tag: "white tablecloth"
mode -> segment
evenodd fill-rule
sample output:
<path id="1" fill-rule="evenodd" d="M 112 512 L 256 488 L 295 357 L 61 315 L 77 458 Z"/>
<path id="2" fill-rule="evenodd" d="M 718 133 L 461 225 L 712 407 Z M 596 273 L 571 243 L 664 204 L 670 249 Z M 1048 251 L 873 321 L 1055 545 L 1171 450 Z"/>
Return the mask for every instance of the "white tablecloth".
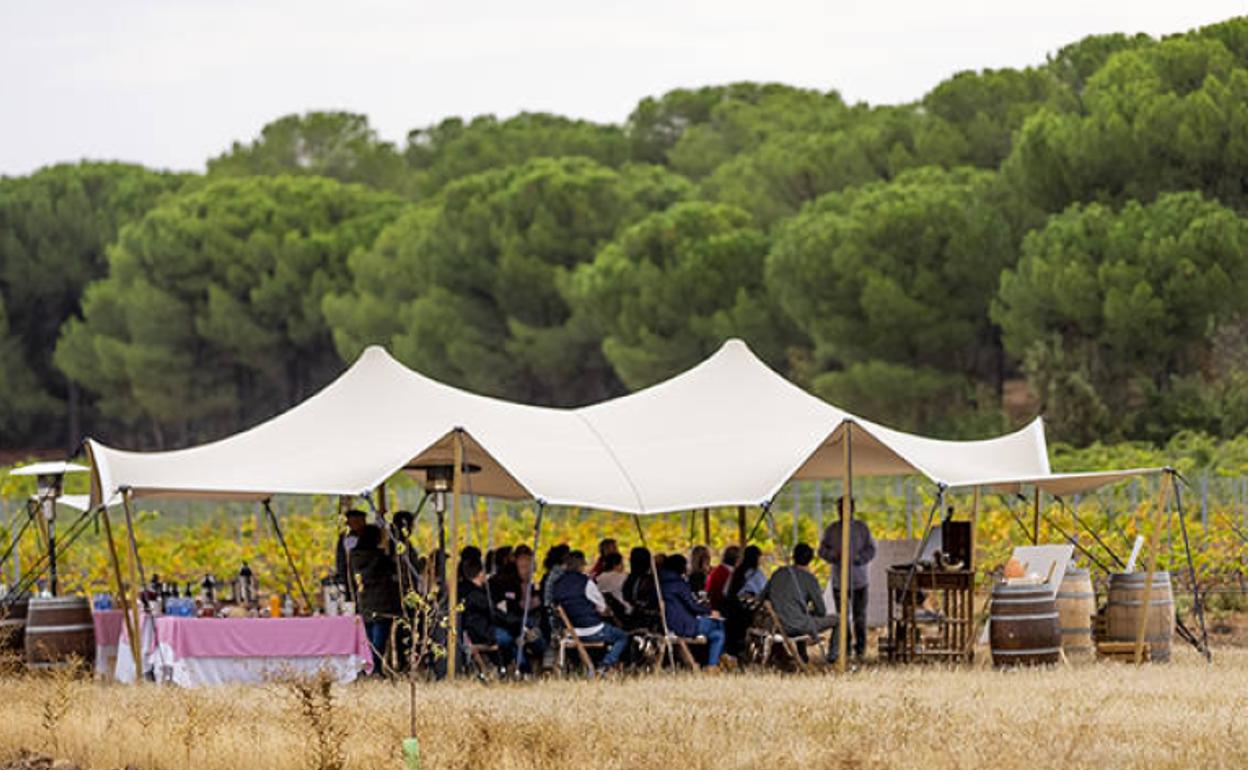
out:
<path id="1" fill-rule="evenodd" d="M 261 683 L 286 675 L 313 675 L 323 670 L 330 671 L 337 682 L 346 683 L 354 681 L 361 671 L 371 667 L 371 660 L 358 651 L 349 654 L 212 656 L 179 655 L 165 637 L 157 645 L 151 620 L 145 616 L 142 620 L 142 664 L 144 677 L 150 675 L 159 683 L 170 683 L 183 687 L 193 687 L 236 683 L 249 684 Z M 128 639 L 123 629 L 114 671 L 115 681 L 122 683 L 134 683 L 138 680 Z M 229 624 L 229 620 L 209 620 L 197 622 Z M 263 623 L 282 623 L 283 619 L 271 619 Z M 189 633 L 195 633 L 193 622 Z"/>
<path id="2" fill-rule="evenodd" d="M 365 665 L 365 661 L 354 655 L 319 656 L 311 657 L 247 657 L 175 658 L 173 651 L 166 643 L 144 655 L 144 673 L 154 675 L 157 682 L 187 687 L 241 683 L 248 684 L 262 683 L 283 675 L 314 675 L 323 670 L 329 670 L 339 683 L 353 682 Z M 132 653 L 117 656 L 114 677 L 119 683 L 134 683 L 136 679 Z"/>

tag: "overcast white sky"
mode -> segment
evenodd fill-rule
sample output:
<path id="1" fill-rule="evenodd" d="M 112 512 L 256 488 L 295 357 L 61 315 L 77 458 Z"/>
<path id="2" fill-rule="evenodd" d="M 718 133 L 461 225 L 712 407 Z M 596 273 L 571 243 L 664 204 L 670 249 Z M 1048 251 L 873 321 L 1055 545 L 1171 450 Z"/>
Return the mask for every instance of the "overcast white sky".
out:
<path id="1" fill-rule="evenodd" d="M 677 88 L 744 80 L 775 81 L 840 92 L 849 100 L 880 103 L 910 101 L 958 70 L 1042 63 L 1046 53 L 1088 34 L 1115 31 L 1173 33 L 1248 12 L 1248 0 L 801 0 L 500 0 L 432 3 L 421 0 L 181 0 L 139 2 L 128 0 L 0 0 L 0 174 L 20 174 L 53 162 L 85 158 L 119 159 L 175 169 L 203 169 L 204 161 L 282 114 L 323 108 L 365 112 L 384 137 L 400 142 L 408 130 L 453 115 L 547 111 L 602 121 L 622 121 L 640 98 Z"/>

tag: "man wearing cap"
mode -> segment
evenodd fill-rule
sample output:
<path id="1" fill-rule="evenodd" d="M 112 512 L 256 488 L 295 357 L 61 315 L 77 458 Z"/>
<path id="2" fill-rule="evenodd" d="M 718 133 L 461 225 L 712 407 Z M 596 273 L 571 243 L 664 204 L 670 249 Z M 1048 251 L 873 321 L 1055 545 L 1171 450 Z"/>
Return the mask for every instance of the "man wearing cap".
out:
<path id="1" fill-rule="evenodd" d="M 346 530 L 341 533 L 337 542 L 335 560 L 335 577 L 339 584 L 347 587 L 352 601 L 358 601 L 350 563 L 350 554 L 359 544 L 361 536 L 367 528 L 376 526 L 367 524 L 365 512 L 353 508 L 345 513 Z"/>

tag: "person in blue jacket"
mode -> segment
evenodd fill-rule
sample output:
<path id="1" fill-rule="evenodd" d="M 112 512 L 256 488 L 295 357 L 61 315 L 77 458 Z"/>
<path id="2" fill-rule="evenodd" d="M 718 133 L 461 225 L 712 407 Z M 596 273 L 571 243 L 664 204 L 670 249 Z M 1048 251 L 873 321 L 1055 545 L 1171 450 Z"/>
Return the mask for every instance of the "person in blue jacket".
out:
<path id="1" fill-rule="evenodd" d="M 665 559 L 659 573 L 661 593 L 664 601 L 666 621 L 670 632 L 680 637 L 691 638 L 701 636 L 706 638 L 708 647 L 707 668 L 718 670 L 725 642 L 725 633 L 723 621 L 718 612 L 711 610 L 709 606 L 698 601 L 693 594 L 687 579 L 688 564 L 685 555 L 675 553 Z"/>

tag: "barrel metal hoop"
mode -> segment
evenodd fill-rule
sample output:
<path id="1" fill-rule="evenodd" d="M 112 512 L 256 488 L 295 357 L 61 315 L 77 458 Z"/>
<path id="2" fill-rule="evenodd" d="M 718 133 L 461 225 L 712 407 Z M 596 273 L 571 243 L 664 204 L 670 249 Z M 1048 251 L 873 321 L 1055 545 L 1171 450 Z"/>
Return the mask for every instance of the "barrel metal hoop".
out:
<path id="1" fill-rule="evenodd" d="M 1064 592 L 1060 592 L 1056 595 L 1058 599 L 1068 598 L 1073 599 L 1084 599 L 1095 598 L 1095 592 L 1072 592 L 1068 593 Z"/>
<path id="2" fill-rule="evenodd" d="M 73 632 L 90 631 L 94 631 L 94 624 L 76 624 L 74 625 L 40 626 L 28 626 L 26 630 L 27 635 Z"/>
<path id="3" fill-rule="evenodd" d="M 1121 606 L 1129 606 L 1134 607 L 1143 606 L 1144 602 L 1141 600 L 1111 600 L 1106 607 Z M 1148 606 L 1173 606 L 1173 599 L 1161 599 L 1159 600 L 1151 600 Z"/>
<path id="4" fill-rule="evenodd" d="M 1045 614 L 1011 615 L 990 615 L 991 621 L 1020 621 L 1043 620 L 1058 620 L 1058 613 L 1049 613 Z"/>
<path id="5" fill-rule="evenodd" d="M 1059 647 L 1046 648 L 1023 650 L 1009 650 L 993 649 L 991 653 L 995 656 L 999 655 L 1004 656 L 1026 656 L 1052 654 L 1058 654 L 1061 650 L 1060 646 Z"/>

